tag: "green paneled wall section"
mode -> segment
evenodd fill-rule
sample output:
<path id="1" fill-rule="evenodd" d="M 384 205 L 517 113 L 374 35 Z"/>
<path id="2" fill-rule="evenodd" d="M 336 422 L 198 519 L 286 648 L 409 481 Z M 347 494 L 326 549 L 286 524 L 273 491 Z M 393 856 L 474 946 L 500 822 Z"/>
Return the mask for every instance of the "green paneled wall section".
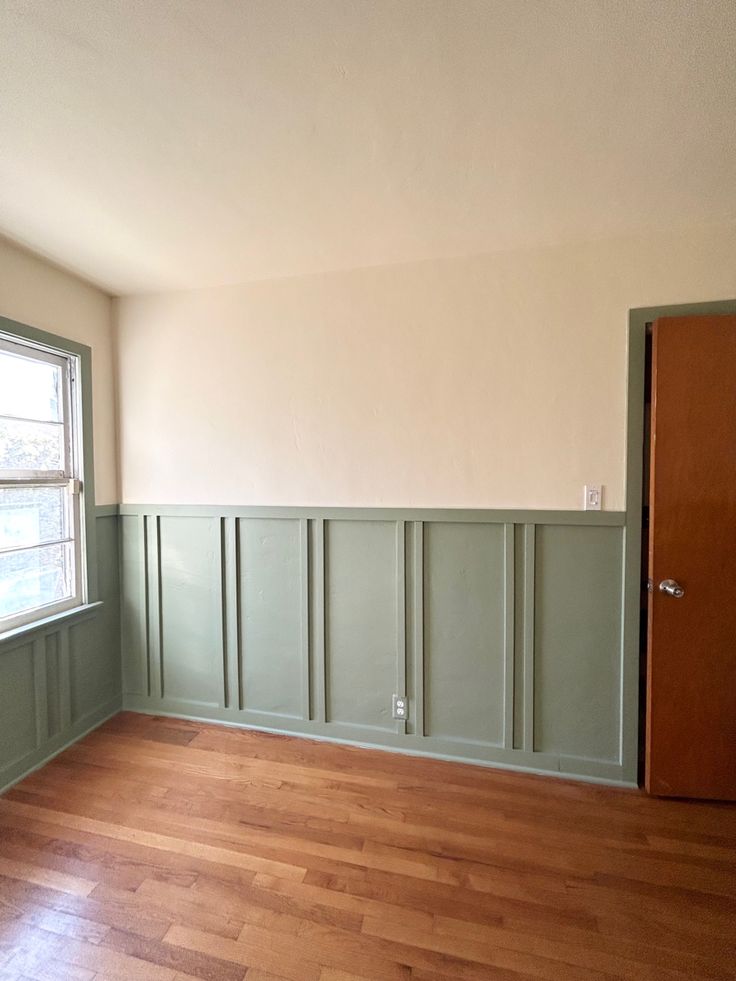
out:
<path id="1" fill-rule="evenodd" d="M 637 654 L 625 651 L 623 639 L 625 514 L 606 512 L 420 511 L 285 508 L 125 507 L 120 507 L 124 705 L 132 710 L 169 713 L 498 764 L 625 782 L 636 781 L 636 690 Z M 411 711 L 407 723 L 391 719 L 392 693 L 407 694 Z M 31 743 L 34 735 L 20 724 L 14 730 L 17 754 Z M 16 652 L 12 669 L 27 686 L 29 664 Z"/>
<path id="2" fill-rule="evenodd" d="M 429 737 L 442 737 L 499 747 L 504 745 L 507 698 L 510 715 L 512 710 L 513 689 L 506 686 L 506 580 L 505 525 L 433 522 L 424 527 L 424 647 L 423 654 L 424 732 Z"/>
<path id="3" fill-rule="evenodd" d="M 398 538 L 404 524 L 399 522 L 354 520 L 324 522 L 324 648 L 325 721 L 395 733 L 397 727 L 391 716 L 391 699 L 397 684 L 397 663 L 404 654 L 404 640 L 400 633 L 398 585 Z M 240 524 L 247 537 L 248 524 Z"/>
<path id="4" fill-rule="evenodd" d="M 120 589 L 117 509 L 98 508 L 96 513 L 95 534 L 97 555 L 96 594 L 91 598 L 102 603 L 77 614 L 55 620 L 0 641 L 0 791 L 121 707 L 120 654 Z"/>
<path id="5" fill-rule="evenodd" d="M 250 710 L 296 719 L 301 717 L 306 687 L 302 687 L 302 606 L 301 567 L 302 551 L 300 521 L 293 520 L 254 519 L 249 534 L 242 537 L 242 548 L 235 587 L 235 601 L 242 611 L 236 649 L 249 651 L 248 659 L 239 662 L 238 704 Z M 273 617 L 273 610 L 280 610 L 280 617 Z"/>

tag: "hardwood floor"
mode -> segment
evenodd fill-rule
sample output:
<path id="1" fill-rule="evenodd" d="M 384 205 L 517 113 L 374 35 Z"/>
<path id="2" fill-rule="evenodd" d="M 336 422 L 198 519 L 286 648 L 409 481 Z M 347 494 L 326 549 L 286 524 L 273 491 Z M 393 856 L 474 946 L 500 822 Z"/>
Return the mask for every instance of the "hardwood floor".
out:
<path id="1" fill-rule="evenodd" d="M 655 981 L 736 978 L 736 806 L 657 800 L 633 792 L 169 719 L 122 713 L 0 798 L 0 980 L 5 981 L 190 981 L 492 981 L 632 979 Z"/>

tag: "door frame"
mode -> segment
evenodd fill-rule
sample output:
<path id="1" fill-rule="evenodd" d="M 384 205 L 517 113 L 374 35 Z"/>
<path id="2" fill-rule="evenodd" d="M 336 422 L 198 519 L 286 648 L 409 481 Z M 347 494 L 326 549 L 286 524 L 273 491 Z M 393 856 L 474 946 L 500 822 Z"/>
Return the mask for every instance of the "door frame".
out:
<path id="1" fill-rule="evenodd" d="M 621 690 L 621 761 L 625 780 L 643 785 L 643 775 L 638 772 L 640 738 L 639 723 L 640 672 L 640 622 L 642 512 L 646 349 L 646 325 L 661 317 L 736 314 L 736 298 L 717 301 L 636 308 L 629 310 L 628 347 L 626 484 L 626 514 L 623 575 L 622 638 L 624 661 Z"/>

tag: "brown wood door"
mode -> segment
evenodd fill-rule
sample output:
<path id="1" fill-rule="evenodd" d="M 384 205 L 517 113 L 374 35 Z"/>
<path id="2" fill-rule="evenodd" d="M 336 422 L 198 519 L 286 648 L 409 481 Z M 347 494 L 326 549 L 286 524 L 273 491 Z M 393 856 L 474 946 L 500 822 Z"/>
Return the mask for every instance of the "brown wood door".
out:
<path id="1" fill-rule="evenodd" d="M 646 758 L 646 786 L 650 794 L 736 800 L 736 316 L 690 316 L 659 319 L 653 326 L 650 484 L 649 597 Z M 672 579 L 685 591 L 681 597 L 662 591 L 661 584 Z"/>

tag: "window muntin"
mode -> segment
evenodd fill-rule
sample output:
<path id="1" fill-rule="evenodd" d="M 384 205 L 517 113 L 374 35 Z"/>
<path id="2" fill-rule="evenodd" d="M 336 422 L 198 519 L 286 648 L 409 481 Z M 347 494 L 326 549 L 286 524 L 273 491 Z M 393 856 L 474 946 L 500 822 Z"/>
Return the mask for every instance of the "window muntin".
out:
<path id="1" fill-rule="evenodd" d="M 76 380 L 78 372 L 78 357 L 0 335 L 0 633 L 84 603 L 84 580 L 80 486 L 81 465 L 80 412 Z"/>

